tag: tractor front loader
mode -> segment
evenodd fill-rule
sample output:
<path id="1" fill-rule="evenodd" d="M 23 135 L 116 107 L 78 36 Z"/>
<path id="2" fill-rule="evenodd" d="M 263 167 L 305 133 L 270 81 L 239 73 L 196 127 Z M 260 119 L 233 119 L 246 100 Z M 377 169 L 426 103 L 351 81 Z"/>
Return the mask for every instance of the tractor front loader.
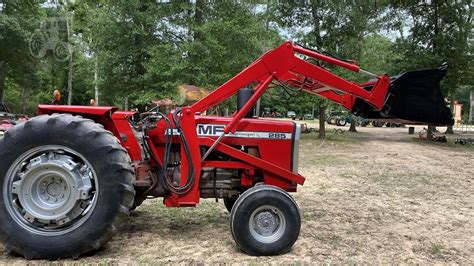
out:
<path id="1" fill-rule="evenodd" d="M 265 91 L 271 88 L 312 93 L 336 102 L 353 112 L 368 118 L 409 123 L 421 123 L 437 125 L 453 124 L 438 84 L 446 70 L 445 65 L 438 69 L 408 72 L 396 77 L 370 74 L 352 62 L 341 60 L 290 42 L 286 42 L 266 53 L 241 72 L 201 100 L 190 106 L 178 108 L 169 115 L 153 110 L 141 114 L 119 111 L 114 107 L 39 105 L 38 110 L 40 115 L 7 131 L 4 138 L 0 140 L 0 182 L 2 186 L 0 210 L 0 236 L 7 250 L 31 258 L 77 258 L 82 254 L 99 249 L 109 240 L 128 216 L 130 210 L 139 206 L 145 199 L 161 197 L 167 207 L 195 207 L 202 198 L 221 198 L 230 212 L 230 228 L 237 245 L 249 255 L 274 255 L 288 252 L 298 238 L 301 221 L 299 208 L 288 192 L 297 192 L 297 185 L 303 185 L 305 178 L 298 174 L 298 151 L 301 129 L 295 122 L 266 120 L 250 117 L 248 113 Z M 205 111 L 217 105 L 235 94 L 239 94 L 239 109 L 232 117 L 205 116 Z M 331 64 L 370 76 L 374 80 L 360 84 L 343 79 L 322 66 L 322 62 Z"/>

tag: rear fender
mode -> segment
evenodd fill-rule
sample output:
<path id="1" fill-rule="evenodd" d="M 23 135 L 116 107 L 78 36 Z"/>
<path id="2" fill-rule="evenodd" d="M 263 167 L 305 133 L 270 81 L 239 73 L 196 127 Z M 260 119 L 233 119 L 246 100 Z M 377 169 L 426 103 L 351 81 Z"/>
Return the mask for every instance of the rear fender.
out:
<path id="1" fill-rule="evenodd" d="M 59 105 L 38 105 L 38 114 L 65 113 L 69 113 L 75 115 L 80 115 L 84 117 L 106 117 L 111 118 L 113 113 L 119 109 L 116 107 L 107 107 L 85 106 L 81 106 Z"/>
<path id="2" fill-rule="evenodd" d="M 92 120 L 99 124 L 103 125 L 103 127 L 113 133 L 128 152 L 133 162 L 141 160 L 141 153 L 140 146 L 137 140 L 130 124 L 128 118 L 134 114 L 134 112 L 127 112 L 117 111 L 118 107 L 79 106 L 59 105 L 38 105 L 38 114 L 68 113 L 74 115 L 78 115 Z"/>

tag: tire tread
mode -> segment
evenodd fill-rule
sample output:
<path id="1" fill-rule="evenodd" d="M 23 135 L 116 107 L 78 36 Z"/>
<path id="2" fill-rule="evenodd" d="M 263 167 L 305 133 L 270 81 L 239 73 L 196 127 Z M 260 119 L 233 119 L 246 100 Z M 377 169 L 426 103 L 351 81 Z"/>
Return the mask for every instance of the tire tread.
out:
<path id="1" fill-rule="evenodd" d="M 97 147 L 93 150 L 106 154 L 107 167 L 119 177 L 114 180 L 123 193 L 121 202 L 119 203 L 118 212 L 104 232 L 95 239 L 81 242 L 87 244 L 65 253 L 59 254 L 50 253 L 45 256 L 27 248 L 16 244 L 5 232 L 0 231 L 0 238 L 4 240 L 6 246 L 6 250 L 22 255 L 28 259 L 39 258 L 54 259 L 70 257 L 76 259 L 82 254 L 98 249 L 111 239 L 129 215 L 129 211 L 133 205 L 135 193 L 134 188 L 134 173 L 129 155 L 110 131 L 105 130 L 103 126 L 96 123 L 92 120 L 68 114 L 54 114 L 50 115 L 42 115 L 31 119 L 22 124 L 20 124 L 7 131 L 3 139 L 0 140 L 0 155 L 6 154 L 9 148 L 14 147 L 15 143 L 23 139 L 23 136 L 29 131 L 45 132 L 50 128 L 55 135 L 54 129 L 60 127 L 68 134 L 73 133 L 75 138 L 105 143 Z"/>

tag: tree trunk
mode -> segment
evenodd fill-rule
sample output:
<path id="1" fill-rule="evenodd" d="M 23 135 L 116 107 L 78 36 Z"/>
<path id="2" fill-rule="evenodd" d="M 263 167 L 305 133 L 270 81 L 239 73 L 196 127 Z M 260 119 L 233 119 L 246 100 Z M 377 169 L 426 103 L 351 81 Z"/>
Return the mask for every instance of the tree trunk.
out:
<path id="1" fill-rule="evenodd" d="M 320 18 L 318 10 L 318 8 L 320 5 L 320 4 L 319 0 L 311 0 L 311 10 L 313 22 L 313 29 L 315 40 L 316 49 L 317 47 L 319 50 L 322 43 L 320 31 Z"/>
<path id="2" fill-rule="evenodd" d="M 351 121 L 349 131 L 351 132 L 355 132 L 357 133 L 356 125 L 357 123 L 357 119 L 354 115 L 350 115 L 351 119 Z"/>
<path id="3" fill-rule="evenodd" d="M 72 60 L 72 56 L 73 54 L 71 50 L 70 54 L 68 70 L 68 99 L 67 104 L 70 105 L 72 104 L 72 96 L 73 92 L 72 87 L 72 69 L 73 65 Z"/>
<path id="4" fill-rule="evenodd" d="M 321 139 L 325 139 L 325 105 L 322 100 L 319 104 L 319 133 L 318 138 Z"/>
<path id="5" fill-rule="evenodd" d="M 0 104 L 4 104 L 5 102 L 5 77 L 6 71 L 3 66 L 4 66 L 4 62 L 0 62 Z"/>
<path id="6" fill-rule="evenodd" d="M 435 132 L 435 127 L 433 126 L 428 126 L 427 131 L 427 140 L 432 140 L 433 138 L 432 139 L 433 135 L 434 130 Z"/>
<path id="7" fill-rule="evenodd" d="M 94 82 L 95 100 L 96 106 L 99 106 L 99 95 L 98 78 L 98 57 L 96 53 L 95 60 L 94 78 Z"/>
<path id="8" fill-rule="evenodd" d="M 453 125 L 448 125 L 446 130 L 445 133 L 446 134 L 454 134 L 453 127 Z"/>
<path id="9" fill-rule="evenodd" d="M 322 44 L 320 28 L 320 18 L 319 14 L 318 9 L 320 6 L 320 1 L 318 0 L 311 0 L 311 11 L 313 23 L 313 30 L 315 41 L 315 46 L 319 49 Z M 326 134 L 325 129 L 325 111 L 326 107 L 324 103 L 324 100 L 321 99 L 319 103 L 319 133 L 318 138 L 321 139 L 325 139 Z"/>
<path id="10" fill-rule="evenodd" d="M 67 92 L 68 90 L 67 99 L 67 104 L 70 105 L 72 104 L 72 52 L 70 52 L 69 55 L 69 63 L 67 77 Z"/>
<path id="11" fill-rule="evenodd" d="M 261 98 L 259 98 L 256 104 L 255 109 L 255 113 L 254 115 L 258 117 L 260 117 L 260 112 L 261 102 Z"/>
<path id="12" fill-rule="evenodd" d="M 67 39 L 69 54 L 68 74 L 68 84 L 67 82 L 68 90 L 68 99 L 67 104 L 70 105 L 72 104 L 72 95 L 73 93 L 72 84 L 73 72 L 72 74 L 73 66 L 73 51 L 71 47 L 69 47 L 69 43 L 71 34 L 71 27 L 68 16 L 67 11 L 66 12 L 66 23 L 67 33 L 68 41 Z"/>
<path id="13" fill-rule="evenodd" d="M 22 104 L 22 112 L 20 113 L 25 114 L 26 114 L 26 108 L 27 104 L 26 99 L 28 99 L 28 98 L 26 94 L 25 85 L 24 87 L 23 85 L 21 94 Z"/>
<path id="14" fill-rule="evenodd" d="M 455 114 L 455 102 L 454 97 L 451 97 L 450 102 L 450 109 L 451 113 L 453 116 L 454 118 Z M 448 125 L 447 127 L 447 131 L 446 129 L 445 134 L 454 134 L 453 127 L 452 125 Z"/>
<path id="15" fill-rule="evenodd" d="M 5 93 L 4 84 L 2 85 L 0 85 L 0 102 L 2 105 L 5 104 Z M 0 81 L 0 83 L 4 83 L 4 81 Z"/>
<path id="16" fill-rule="evenodd" d="M 194 21 L 195 26 L 199 27 L 199 26 L 203 25 L 204 21 L 204 10 L 206 5 L 206 1 L 204 0 L 196 0 L 195 6 Z M 193 35 L 194 41 L 200 40 L 201 38 L 200 32 L 194 29 L 193 30 Z"/>

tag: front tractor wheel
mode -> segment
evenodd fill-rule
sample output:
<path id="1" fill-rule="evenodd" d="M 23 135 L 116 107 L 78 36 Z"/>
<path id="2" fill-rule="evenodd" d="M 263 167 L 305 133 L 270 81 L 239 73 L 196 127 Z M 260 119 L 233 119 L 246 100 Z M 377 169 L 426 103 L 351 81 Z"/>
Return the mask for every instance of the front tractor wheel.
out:
<path id="1" fill-rule="evenodd" d="M 90 120 L 68 115 L 55 115 L 51 116 L 40 116 L 9 130 L 0 141 L 0 181 L 2 188 L 0 210 L 0 236 L 9 251 L 31 258 L 39 258 L 54 259 L 71 257 L 76 258 L 82 254 L 99 248 L 109 240 L 126 217 L 133 202 L 134 195 L 133 184 L 133 176 L 128 155 L 112 134 Z"/>
<path id="2" fill-rule="evenodd" d="M 266 185 L 261 185 L 252 188 L 243 193 L 236 201 L 231 213 L 231 231 L 234 239 L 240 248 L 249 255 L 260 256 L 278 255 L 289 252 L 299 235 L 301 223 L 299 208 L 293 198 L 286 192 L 278 187 Z"/>
<path id="3" fill-rule="evenodd" d="M 224 199 L 224 204 L 229 213 L 231 212 L 234 205 L 238 198 L 238 196 L 235 197 L 225 198 Z"/>

